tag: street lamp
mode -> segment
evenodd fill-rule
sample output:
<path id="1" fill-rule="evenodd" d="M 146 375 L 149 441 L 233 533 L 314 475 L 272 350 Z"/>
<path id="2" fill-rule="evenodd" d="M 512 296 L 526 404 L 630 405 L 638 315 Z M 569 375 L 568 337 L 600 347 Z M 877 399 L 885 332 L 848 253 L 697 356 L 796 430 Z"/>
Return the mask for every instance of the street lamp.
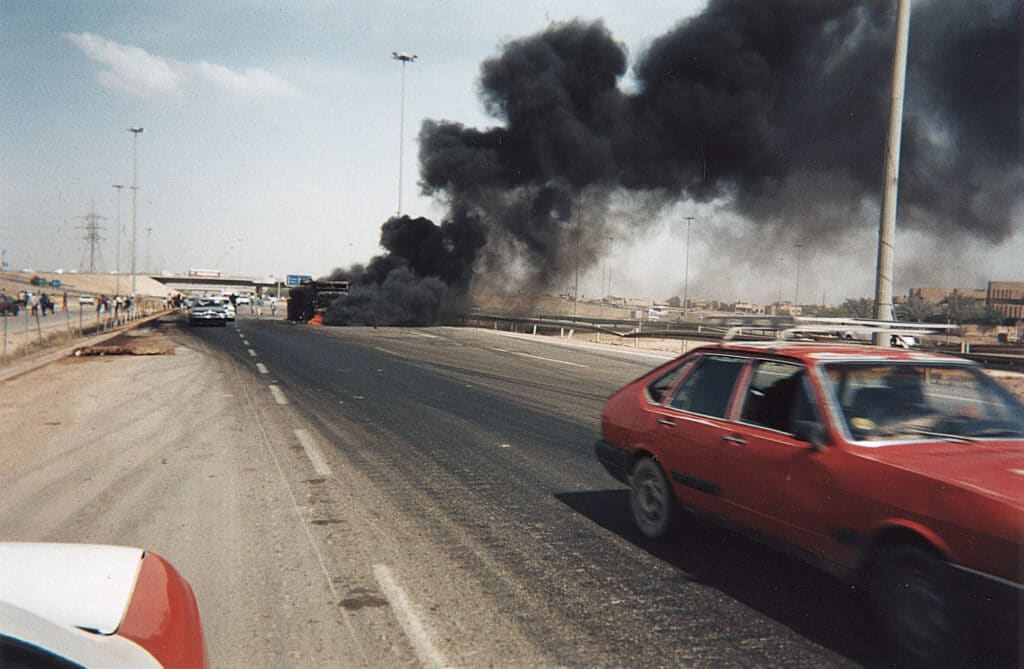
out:
<path id="1" fill-rule="evenodd" d="M 118 184 L 111 185 L 116 189 L 116 204 L 117 218 L 115 263 L 116 267 L 115 290 L 115 295 L 120 295 L 120 241 L 121 237 L 120 202 L 121 191 L 125 186 Z"/>
<path id="2" fill-rule="evenodd" d="M 126 129 L 133 134 L 133 169 L 132 192 L 132 231 L 131 254 L 132 293 L 133 301 L 137 293 L 136 282 L 136 211 L 137 181 L 137 143 L 138 135 L 143 132 L 143 128 L 139 126 L 136 126 Z"/>
<path id="3" fill-rule="evenodd" d="M 694 218 L 692 215 L 684 218 L 687 222 L 687 229 L 684 277 L 684 290 L 682 316 L 684 320 L 686 315 L 688 302 L 688 270 L 690 250 L 690 235 L 691 225 Z"/>
<path id="4" fill-rule="evenodd" d="M 397 215 L 401 217 L 402 205 L 402 193 L 403 171 L 404 149 L 404 110 L 405 88 L 405 64 L 416 61 L 417 57 L 415 54 L 409 54 L 402 52 L 392 52 L 391 58 L 400 62 L 402 66 L 401 83 L 400 124 L 399 159 L 398 194 L 398 204 Z"/>
<path id="5" fill-rule="evenodd" d="M 795 310 L 799 309 L 799 292 L 800 278 L 801 256 L 801 249 L 805 246 L 799 243 L 795 244 L 796 266 L 796 282 L 795 286 L 794 309 Z"/>
<path id="6" fill-rule="evenodd" d="M 573 290 L 573 311 L 572 316 L 575 321 L 577 313 L 578 287 L 579 279 L 580 236 L 582 221 L 582 191 L 579 191 L 577 199 L 577 222 L 575 238 L 575 274 Z"/>
<path id="7" fill-rule="evenodd" d="M 612 278 L 611 269 L 611 258 L 609 253 L 608 265 L 607 270 L 607 297 L 611 298 L 612 291 L 611 289 L 612 285 L 611 276 Z M 615 237 L 610 235 L 607 238 L 610 246 L 614 241 Z"/>

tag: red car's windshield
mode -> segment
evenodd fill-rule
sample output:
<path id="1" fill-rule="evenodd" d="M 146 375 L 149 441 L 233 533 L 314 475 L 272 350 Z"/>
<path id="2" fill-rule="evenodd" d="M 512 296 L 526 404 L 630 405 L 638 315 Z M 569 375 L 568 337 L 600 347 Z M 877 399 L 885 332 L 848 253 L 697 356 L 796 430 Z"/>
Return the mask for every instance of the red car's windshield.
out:
<path id="1" fill-rule="evenodd" d="M 1024 439 L 1024 407 L 999 385 L 972 367 L 908 362 L 826 363 L 824 376 L 828 391 L 841 412 L 844 425 L 855 441 L 902 441 L 940 438 L 987 439 Z"/>

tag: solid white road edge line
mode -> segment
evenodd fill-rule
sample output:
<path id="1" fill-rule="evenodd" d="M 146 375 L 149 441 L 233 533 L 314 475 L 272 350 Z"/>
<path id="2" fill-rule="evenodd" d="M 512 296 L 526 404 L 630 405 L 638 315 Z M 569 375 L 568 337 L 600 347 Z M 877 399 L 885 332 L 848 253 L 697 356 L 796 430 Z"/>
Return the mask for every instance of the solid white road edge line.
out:
<path id="1" fill-rule="evenodd" d="M 293 431 L 304 450 L 314 469 L 319 476 L 327 477 L 331 475 L 331 470 L 325 461 L 321 452 L 313 438 L 306 429 L 297 429 Z"/>
<path id="2" fill-rule="evenodd" d="M 589 367 L 587 365 L 551 358 L 540 356 L 519 352 L 510 351 L 512 354 L 523 357 L 547 361 L 567 365 L 585 368 Z"/>
<path id="3" fill-rule="evenodd" d="M 256 366 L 258 370 L 261 374 L 268 374 L 268 370 L 267 367 L 262 363 L 258 362 L 257 361 Z"/>
<path id="4" fill-rule="evenodd" d="M 419 620 L 405 593 L 395 582 L 387 565 L 379 564 L 373 566 L 374 575 L 382 592 L 389 602 L 412 645 L 421 664 L 425 667 L 447 667 L 444 657 L 434 646 Z"/>
<path id="5" fill-rule="evenodd" d="M 288 404 L 288 400 L 284 394 L 277 385 L 268 385 L 268 387 L 275 400 L 277 404 L 282 405 Z"/>

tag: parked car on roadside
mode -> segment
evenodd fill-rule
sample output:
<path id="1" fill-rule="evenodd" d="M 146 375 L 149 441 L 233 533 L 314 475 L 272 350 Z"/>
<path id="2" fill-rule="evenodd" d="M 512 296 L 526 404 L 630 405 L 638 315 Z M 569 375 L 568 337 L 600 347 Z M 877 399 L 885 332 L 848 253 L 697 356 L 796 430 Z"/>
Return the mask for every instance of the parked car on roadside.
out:
<path id="1" fill-rule="evenodd" d="M 1024 406 L 974 363 L 962 359 L 905 350 L 834 344 L 775 342 L 760 344 L 735 343 L 699 348 L 631 382 L 608 399 L 601 416 L 602 439 L 595 444 L 597 458 L 614 477 L 629 486 L 630 511 L 639 532 L 652 539 L 661 538 L 680 522 L 680 509 L 702 515 L 787 549 L 818 566 L 866 586 L 883 635 L 901 662 L 919 667 L 955 664 L 978 629 L 975 620 L 992 621 L 1018 636 L 1024 603 Z"/>
<path id="2" fill-rule="evenodd" d="M 8 316 L 7 315 L 17 316 L 21 306 L 15 297 L 4 293 L 0 293 L 0 315 Z"/>
<path id="3" fill-rule="evenodd" d="M 190 585 L 168 561 L 152 552 L 135 548 L 76 544 L 0 543 L 0 662 L 0 666 L 20 667 L 189 668 L 203 669 L 208 663 L 198 607 Z"/>

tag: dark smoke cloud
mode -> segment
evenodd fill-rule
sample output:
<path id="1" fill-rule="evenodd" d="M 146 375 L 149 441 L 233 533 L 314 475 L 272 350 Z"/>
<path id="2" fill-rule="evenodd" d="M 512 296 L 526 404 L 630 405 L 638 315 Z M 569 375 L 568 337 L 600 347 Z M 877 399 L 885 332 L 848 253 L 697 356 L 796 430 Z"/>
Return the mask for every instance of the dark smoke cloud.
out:
<path id="1" fill-rule="evenodd" d="M 473 221 L 470 246 L 456 251 L 457 235 L 446 235 L 427 221 L 385 224 L 384 238 L 392 236 L 388 226 L 415 228 L 403 244 L 373 262 L 358 282 L 367 290 L 382 290 L 397 268 L 407 280 L 439 279 L 445 289 L 430 288 L 434 314 L 441 314 L 448 292 L 463 300 L 476 268 L 478 283 L 492 272 L 503 278 L 515 266 L 518 286 L 539 292 L 563 280 L 578 262 L 583 268 L 595 260 L 611 230 L 605 214 L 611 206 L 634 198 L 648 208 L 715 200 L 748 222 L 750 236 L 780 234 L 822 246 L 860 222 L 865 201 L 878 201 L 882 179 L 896 5 L 889 0 L 718 0 L 651 43 L 633 65 L 634 85 L 626 91 L 627 51 L 600 22 L 569 22 L 511 42 L 481 67 L 480 96 L 498 124 L 482 130 L 447 121 L 425 121 L 420 134 L 421 189 L 449 205 L 452 220 Z M 1024 192 L 1021 140 L 1021 9 L 1016 0 L 915 2 L 912 16 L 900 198 L 900 226 L 932 236 L 971 236 L 997 244 L 1015 232 L 1014 212 Z M 447 276 L 445 258 L 459 258 L 457 277 Z"/>
<path id="2" fill-rule="evenodd" d="M 447 321 L 463 312 L 477 254 L 486 241 L 482 226 L 473 216 L 459 215 L 438 226 L 426 218 L 394 217 L 381 226 L 381 245 L 388 253 L 373 258 L 367 266 L 356 266 L 346 270 L 337 270 L 329 277 L 333 280 L 347 280 L 352 283 L 349 293 L 333 302 L 324 317 L 324 323 L 330 325 L 358 324 L 392 326 L 422 325 Z"/>

